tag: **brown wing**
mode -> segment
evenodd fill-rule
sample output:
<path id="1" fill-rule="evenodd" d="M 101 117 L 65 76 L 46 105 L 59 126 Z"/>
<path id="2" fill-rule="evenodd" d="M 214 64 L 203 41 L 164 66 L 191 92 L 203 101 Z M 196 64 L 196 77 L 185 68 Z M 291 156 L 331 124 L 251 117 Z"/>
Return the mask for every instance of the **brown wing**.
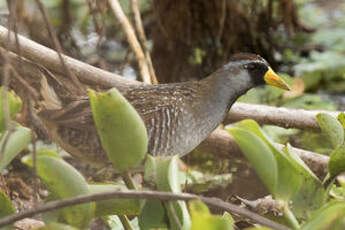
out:
<path id="1" fill-rule="evenodd" d="M 85 129 L 94 128 L 92 114 L 88 98 L 87 97 L 72 101 L 63 108 L 56 110 L 42 110 L 38 115 L 45 120 L 54 122 L 57 125 L 68 127 L 76 129 Z"/>

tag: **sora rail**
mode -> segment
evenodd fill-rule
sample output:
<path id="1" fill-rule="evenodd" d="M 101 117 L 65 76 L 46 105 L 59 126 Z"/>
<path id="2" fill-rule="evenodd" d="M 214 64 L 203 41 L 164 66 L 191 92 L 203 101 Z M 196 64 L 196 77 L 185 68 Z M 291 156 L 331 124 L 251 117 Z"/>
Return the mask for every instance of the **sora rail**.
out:
<path id="1" fill-rule="evenodd" d="M 192 150 L 210 134 L 224 119 L 234 102 L 242 95 L 252 88 L 266 83 L 284 89 L 289 89 L 288 85 L 278 76 L 274 72 L 263 58 L 254 54 L 241 53 L 232 56 L 229 62 L 203 80 L 180 83 L 168 84 L 133 86 L 122 93 L 134 107 L 145 122 L 149 140 L 148 153 L 157 156 L 165 156 L 177 154 L 183 155 L 188 153 Z M 89 100 L 85 97 L 76 101 L 72 101 L 64 108 L 51 110 L 47 109 L 39 113 L 52 134 L 52 138 L 56 141 L 69 153 L 85 162 L 97 167 L 102 166 L 108 163 L 107 157 L 101 145 L 92 116 Z"/>

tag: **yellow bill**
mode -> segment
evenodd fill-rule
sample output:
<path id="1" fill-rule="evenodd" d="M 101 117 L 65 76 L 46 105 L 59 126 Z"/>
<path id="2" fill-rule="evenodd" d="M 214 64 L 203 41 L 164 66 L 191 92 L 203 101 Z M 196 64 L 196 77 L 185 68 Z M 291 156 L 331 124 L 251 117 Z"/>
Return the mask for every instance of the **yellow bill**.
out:
<path id="1" fill-rule="evenodd" d="M 291 90 L 291 89 L 287 83 L 281 78 L 269 67 L 268 71 L 265 73 L 264 78 L 265 82 L 270 85 L 286 90 Z"/>

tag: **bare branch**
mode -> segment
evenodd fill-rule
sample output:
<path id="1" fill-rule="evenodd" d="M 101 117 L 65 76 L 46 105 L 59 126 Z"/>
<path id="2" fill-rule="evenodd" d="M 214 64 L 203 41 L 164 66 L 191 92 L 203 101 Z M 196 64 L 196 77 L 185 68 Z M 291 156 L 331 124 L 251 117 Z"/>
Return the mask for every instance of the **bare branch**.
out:
<path id="1" fill-rule="evenodd" d="M 0 219 L 0 227 L 10 224 L 16 221 L 27 217 L 31 217 L 37 214 L 50 211 L 69 206 L 96 201 L 112 199 L 116 198 L 121 199 L 129 198 L 140 199 L 157 199 L 165 201 L 174 200 L 182 200 L 186 201 L 193 200 L 200 200 L 208 205 L 219 208 L 223 210 L 252 220 L 257 223 L 274 229 L 281 230 L 288 230 L 289 228 L 283 225 L 277 223 L 241 207 L 224 201 L 217 198 L 210 198 L 187 193 L 175 194 L 175 193 L 156 191 L 112 191 L 110 192 L 106 192 L 84 196 L 80 196 L 72 198 L 56 201 L 49 202 L 34 209 L 29 210 L 14 214 Z"/>
<path id="2" fill-rule="evenodd" d="M 140 84 L 139 82 L 127 79 L 119 75 L 105 71 L 82 62 L 72 58 L 65 55 L 62 55 L 66 65 L 70 70 L 74 74 L 83 82 L 89 84 L 93 84 L 108 88 L 115 87 L 119 89 L 123 89 L 129 86 L 129 85 Z M 34 63 L 39 63 L 39 64 L 56 73 L 64 75 L 64 70 L 60 62 L 57 54 L 54 50 L 50 49 L 22 36 L 18 35 L 19 43 L 21 44 L 21 48 L 22 56 L 26 58 Z M 6 42 L 8 34 L 8 30 L 4 27 L 0 25 L 0 46 L 7 48 L 12 52 L 16 53 L 16 45 L 15 40 L 13 35 L 11 34 L 10 38 L 11 38 L 8 44 Z"/>
<path id="3" fill-rule="evenodd" d="M 258 105 L 242 103 L 238 102 L 233 105 L 227 117 L 227 122 L 232 122 L 239 121 L 245 119 L 255 119 L 258 123 L 262 124 L 266 124 L 275 125 L 287 128 L 295 128 L 304 129 L 321 130 L 315 118 L 316 114 L 322 112 L 336 117 L 340 112 L 335 111 L 309 110 L 311 111 L 300 109 L 294 109 L 279 107 L 275 107 L 263 105 Z"/>

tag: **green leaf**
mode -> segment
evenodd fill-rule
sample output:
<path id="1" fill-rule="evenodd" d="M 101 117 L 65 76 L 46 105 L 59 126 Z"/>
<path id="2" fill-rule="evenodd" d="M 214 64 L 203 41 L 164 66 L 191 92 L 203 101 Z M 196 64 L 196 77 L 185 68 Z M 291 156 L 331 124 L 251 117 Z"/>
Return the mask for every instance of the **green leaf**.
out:
<path id="1" fill-rule="evenodd" d="M 11 119 L 12 118 L 14 117 L 16 113 L 20 111 L 22 104 L 22 102 L 20 98 L 16 96 L 13 92 L 8 91 L 6 95 L 7 95 L 8 111 Z M 0 132 L 2 132 L 4 131 L 6 127 L 5 122 L 5 118 L 3 100 L 3 87 L 0 87 Z"/>
<path id="2" fill-rule="evenodd" d="M 0 218 L 5 217 L 7 216 L 15 213 L 15 207 L 13 206 L 11 201 L 9 197 L 0 189 Z M 7 226 L 0 228 L 2 230 L 8 230 L 12 229 L 12 225 L 7 225 Z"/>
<path id="3" fill-rule="evenodd" d="M 40 177 L 44 183 L 55 197 L 62 198 L 60 199 L 74 197 L 80 195 L 85 195 L 89 194 L 89 187 L 84 178 L 79 172 L 70 165 L 63 160 L 58 158 L 54 156 L 44 155 L 37 155 L 37 172 Z M 94 211 L 95 207 L 94 203 L 88 203 L 86 204 L 78 205 L 62 209 L 62 213 L 63 217 L 67 223 L 73 226 L 80 228 L 86 228 L 89 224 L 94 215 Z M 33 164 L 32 156 L 29 155 L 22 158 L 23 163 L 28 164 L 31 168 Z"/>
<path id="4" fill-rule="evenodd" d="M 17 126 L 16 128 L 15 126 L 15 131 L 11 134 L 10 135 L 5 147 L 4 153 L 0 162 L 0 171 L 6 167 L 20 152 L 28 146 L 31 141 L 31 130 L 22 126 Z M 10 133 L 6 132 L 5 133 L 2 137 L 0 143 L 0 148 L 1 150 L 3 143 L 4 145 L 4 141 L 9 134 Z"/>
<path id="5" fill-rule="evenodd" d="M 98 133 L 100 137 L 103 146 L 110 160 L 119 171 L 125 171 L 138 165 L 144 157 L 147 151 L 148 139 L 145 125 L 141 118 L 136 111 L 126 99 L 114 88 L 104 93 L 97 93 L 91 90 L 89 92 L 90 102 Z"/>
<path id="6" fill-rule="evenodd" d="M 138 199 L 108 199 L 110 200 L 99 201 L 95 201 L 96 205 L 95 216 L 99 217 L 103 216 L 112 215 L 139 215 L 141 209 L 142 203 L 142 201 Z M 119 190 L 128 191 L 128 190 L 125 186 L 110 184 L 90 184 L 89 187 L 90 193 L 93 194 L 110 191 L 114 191 Z"/>
<path id="7" fill-rule="evenodd" d="M 330 115 L 325 113 L 320 113 L 316 115 L 316 118 L 319 124 L 322 131 L 327 137 L 331 144 L 332 144 L 333 148 L 337 148 L 338 147 L 344 143 L 344 129 L 337 119 Z"/>
<path id="8" fill-rule="evenodd" d="M 163 158 L 159 158 L 155 157 L 156 173 L 155 172 L 156 178 L 156 183 L 158 190 L 167 191 L 175 193 L 181 193 L 178 165 L 178 156 L 176 155 L 172 157 Z M 185 201 L 170 201 L 170 204 L 166 202 L 164 204 L 167 211 L 168 216 L 170 225 L 170 229 L 180 229 L 174 217 L 176 215 L 181 225 L 182 229 L 190 229 L 190 217 L 186 205 Z"/>
<path id="9" fill-rule="evenodd" d="M 143 208 L 139 217 L 139 225 L 141 230 L 148 230 L 154 228 L 154 229 L 159 228 L 159 229 L 163 228 L 167 228 L 166 220 L 165 209 L 162 201 L 158 200 L 147 200 Z"/>
<path id="10" fill-rule="evenodd" d="M 246 130 L 241 128 L 234 127 L 227 130 L 234 138 L 236 142 L 242 151 L 246 156 L 253 166 L 255 170 L 266 186 L 271 193 L 275 195 L 278 181 L 278 172 L 277 163 L 273 155 L 273 154 L 269 148 L 260 138 L 256 136 L 252 133 Z"/>
<path id="11" fill-rule="evenodd" d="M 250 134 L 258 138 L 267 145 L 270 151 L 265 150 L 272 155 L 277 165 L 273 167 L 277 167 L 277 179 L 276 190 L 272 194 L 276 200 L 283 200 L 286 204 L 291 200 L 293 210 L 297 217 L 306 217 L 311 211 L 320 207 L 323 203 L 325 192 L 320 181 L 296 154 L 289 150 L 289 146 L 283 149 L 283 151 L 279 150 L 261 129 L 259 125 L 254 120 L 245 120 L 237 123 L 238 128 L 232 128 L 230 131 L 234 129 L 250 130 Z M 235 139 L 243 152 L 251 152 L 246 154 L 250 154 L 253 159 L 248 158 L 256 170 L 266 171 L 265 167 L 269 168 L 272 167 L 269 162 L 259 158 L 264 156 L 263 151 L 258 143 L 253 141 L 249 135 L 247 135 L 242 137 L 242 145 Z M 264 180 L 270 181 L 271 175 L 267 175 Z M 261 172 L 257 171 L 259 175 L 263 173 Z M 248 149 L 251 144 L 252 146 Z"/>
<path id="12" fill-rule="evenodd" d="M 345 228 L 345 202 L 343 201 L 331 201 L 326 205 L 322 208 L 313 214 L 313 216 L 303 225 L 301 229 L 304 230 L 316 230 L 314 229 L 322 230 L 326 230 L 330 229 L 335 230 L 341 230 Z"/>
<path id="13" fill-rule="evenodd" d="M 331 178 L 332 178 L 345 171 L 345 146 L 343 145 L 339 147 L 332 152 L 328 163 L 328 170 L 330 174 Z"/>
<path id="14" fill-rule="evenodd" d="M 208 230 L 232 230 L 234 229 L 232 220 L 231 222 L 228 216 L 224 218 L 225 217 L 210 214 L 208 207 L 200 201 L 190 201 L 189 204 L 191 214 L 192 222 L 191 230 L 207 229 Z"/>

